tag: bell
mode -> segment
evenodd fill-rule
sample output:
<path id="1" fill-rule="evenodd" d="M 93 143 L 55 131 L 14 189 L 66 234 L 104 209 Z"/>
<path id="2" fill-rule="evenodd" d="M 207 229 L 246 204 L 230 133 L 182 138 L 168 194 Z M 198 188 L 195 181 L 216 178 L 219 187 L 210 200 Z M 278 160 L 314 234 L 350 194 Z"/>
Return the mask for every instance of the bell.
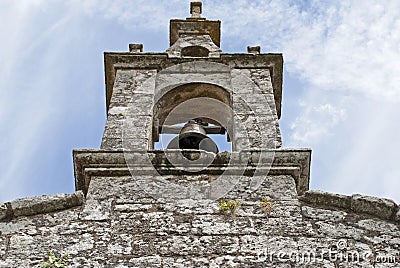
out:
<path id="1" fill-rule="evenodd" d="M 218 147 L 212 139 L 207 136 L 206 131 L 202 125 L 202 124 L 191 119 L 181 130 L 178 136 L 171 140 L 166 149 L 185 149 L 202 150 L 215 153 L 218 153 Z"/>

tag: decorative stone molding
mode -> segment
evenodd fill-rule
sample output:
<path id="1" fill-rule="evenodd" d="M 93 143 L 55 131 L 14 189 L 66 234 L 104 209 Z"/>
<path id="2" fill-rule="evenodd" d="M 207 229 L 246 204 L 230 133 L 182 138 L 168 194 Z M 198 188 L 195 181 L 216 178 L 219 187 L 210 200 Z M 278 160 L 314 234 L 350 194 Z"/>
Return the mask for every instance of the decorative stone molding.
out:
<path id="1" fill-rule="evenodd" d="M 75 186 L 77 191 L 81 190 L 86 194 L 88 190 L 91 178 L 95 176 L 129 176 L 130 173 L 125 161 L 125 156 L 123 151 L 109 150 L 74 150 L 73 154 L 75 178 Z M 309 189 L 309 182 L 311 153 L 311 149 L 278 149 L 276 150 L 270 150 L 274 156 L 272 166 L 268 166 L 269 170 L 269 174 L 277 175 L 286 174 L 292 175 L 295 181 L 298 194 L 301 195 Z M 164 151 L 137 151 L 130 152 L 130 156 L 135 158 L 135 166 L 137 166 L 137 171 L 144 175 L 154 171 L 154 167 L 148 167 L 149 159 L 157 166 L 159 172 L 167 174 L 174 174 L 178 175 L 182 173 L 179 167 L 174 166 L 169 163 Z M 235 157 L 239 158 L 244 156 L 244 154 L 250 154 L 248 166 L 246 172 L 250 173 L 254 173 L 254 169 L 262 169 L 264 161 L 267 165 L 270 161 L 269 159 L 260 159 L 260 151 L 244 151 L 239 153 L 222 152 L 217 154 L 211 165 L 206 169 L 201 172 L 205 174 L 219 174 L 227 168 L 235 168 L 233 167 L 227 167 L 230 158 Z"/>
<path id="2" fill-rule="evenodd" d="M 397 211 L 398 205 L 393 201 L 388 199 L 369 196 L 364 196 L 357 194 L 353 195 L 352 194 L 351 210 L 357 213 L 366 213 L 380 218 L 389 220 L 394 218 Z"/>
<path id="3" fill-rule="evenodd" d="M 366 214 L 380 218 L 386 220 L 395 221 L 400 223 L 400 210 L 398 205 L 393 201 L 389 199 L 375 197 L 369 196 L 365 196 L 357 194 L 350 196 L 325 192 L 316 190 L 305 191 L 304 195 L 300 199 L 304 202 L 323 207 L 331 207 L 338 208 L 351 211 L 355 213 L 362 214 Z"/>
<path id="4" fill-rule="evenodd" d="M 30 216 L 32 215 L 48 213 L 56 211 L 63 210 L 82 205 L 84 200 L 84 196 L 82 191 L 78 191 L 71 194 L 63 194 L 47 195 L 35 197 L 27 198 L 17 199 L 13 201 L 5 203 L 0 203 L 0 221 L 6 221 L 11 219 L 15 217 L 24 216 Z"/>

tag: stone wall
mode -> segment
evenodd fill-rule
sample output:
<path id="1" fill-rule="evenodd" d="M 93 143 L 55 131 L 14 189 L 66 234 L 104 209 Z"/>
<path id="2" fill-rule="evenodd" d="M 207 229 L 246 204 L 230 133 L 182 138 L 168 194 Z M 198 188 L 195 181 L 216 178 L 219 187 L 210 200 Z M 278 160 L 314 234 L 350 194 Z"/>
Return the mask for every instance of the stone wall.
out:
<path id="1" fill-rule="evenodd" d="M 400 231 L 398 205 L 388 200 L 362 196 L 348 197 L 319 192 L 307 192 L 299 200 L 295 181 L 292 175 L 268 175 L 258 190 L 250 191 L 244 178 L 224 199 L 239 201 L 239 206 L 234 214 L 221 211 L 218 201 L 186 199 L 173 202 L 163 202 L 150 196 L 137 186 L 132 176 L 92 177 L 86 199 L 81 206 L 82 194 L 78 192 L 71 195 L 39 197 L 1 204 L 0 239 L 0 267 L 41 267 L 41 263 L 45 261 L 49 250 L 53 250 L 57 255 L 69 253 L 70 267 L 352 267 L 399 267 Z M 268 216 L 262 209 L 262 196 L 273 202 L 272 212 Z M 308 259 L 307 254 L 315 254 L 315 259 Z"/>

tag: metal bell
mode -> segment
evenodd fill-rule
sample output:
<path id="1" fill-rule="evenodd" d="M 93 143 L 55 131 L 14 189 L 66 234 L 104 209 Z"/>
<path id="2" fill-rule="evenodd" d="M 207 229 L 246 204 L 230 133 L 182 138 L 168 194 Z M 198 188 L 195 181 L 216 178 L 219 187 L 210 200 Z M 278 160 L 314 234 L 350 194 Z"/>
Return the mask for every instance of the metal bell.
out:
<path id="1" fill-rule="evenodd" d="M 194 120 L 190 120 L 181 130 L 178 136 L 171 140 L 166 149 L 185 149 L 202 150 L 215 153 L 218 153 L 218 147 L 212 139 L 208 137 L 206 131 L 203 126 L 202 123 Z"/>

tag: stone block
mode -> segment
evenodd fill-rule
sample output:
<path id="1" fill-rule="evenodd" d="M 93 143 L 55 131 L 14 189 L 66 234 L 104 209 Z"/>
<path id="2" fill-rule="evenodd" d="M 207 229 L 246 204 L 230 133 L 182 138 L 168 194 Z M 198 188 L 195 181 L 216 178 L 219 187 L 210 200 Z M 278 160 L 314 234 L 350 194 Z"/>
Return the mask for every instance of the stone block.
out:
<path id="1" fill-rule="evenodd" d="M 340 239 L 341 238 L 349 238 L 357 240 L 361 240 L 362 238 L 366 233 L 362 230 L 346 224 L 338 223 L 329 223 L 320 221 L 315 223 L 318 229 L 318 233 L 323 235 L 325 237 L 336 238 Z"/>
<path id="2" fill-rule="evenodd" d="M 121 149 L 128 150 L 128 151 L 133 150 L 140 150 L 145 151 L 149 149 L 149 140 L 146 138 L 130 138 L 126 137 L 122 140 L 121 141 Z M 113 141 L 114 143 L 113 139 L 110 139 L 112 143 Z M 109 141 L 108 139 L 107 142 Z"/>
<path id="3" fill-rule="evenodd" d="M 7 216 L 7 207 L 6 203 L 0 203 L 0 221 L 6 218 Z"/>
<path id="4" fill-rule="evenodd" d="M 395 221 L 400 224 L 400 208 L 398 208 L 398 210 L 395 216 Z"/>
<path id="5" fill-rule="evenodd" d="M 107 220 L 110 218 L 111 208 L 111 202 L 108 200 L 97 200 L 93 199 L 93 196 L 89 195 L 92 193 L 88 193 L 88 198 L 85 204 L 82 212 L 80 215 L 80 219 L 86 221 L 102 221 Z"/>
<path id="6" fill-rule="evenodd" d="M 101 149 L 122 149 L 123 147 L 122 143 L 122 138 L 104 138 L 103 136 L 101 147 Z"/>
<path id="7" fill-rule="evenodd" d="M 260 54 L 261 49 L 260 46 L 247 46 L 247 52 L 251 54 Z"/>
<path id="8" fill-rule="evenodd" d="M 139 53 L 143 52 L 143 44 L 129 44 L 129 52 L 134 53 Z"/>
<path id="9" fill-rule="evenodd" d="M 363 219 L 358 221 L 354 223 L 354 226 L 358 227 L 368 231 L 369 232 L 377 232 L 381 233 L 385 235 L 393 236 L 397 234 L 396 233 L 400 235 L 398 231 L 398 227 L 394 224 L 384 220 L 372 218 L 367 218 L 369 219 Z M 381 241 L 389 240 L 388 239 L 388 238 L 385 239 Z"/>
<path id="10" fill-rule="evenodd" d="M 302 213 L 305 217 L 310 218 L 316 220 L 320 220 L 334 222 L 339 222 L 344 220 L 347 214 L 346 212 L 340 211 L 331 210 L 315 208 L 307 206 L 303 206 L 302 209 Z"/>
<path id="11" fill-rule="evenodd" d="M 392 219 L 397 208 L 397 204 L 393 201 L 388 199 L 368 196 L 364 196 L 356 194 L 352 196 L 351 203 L 351 208 L 354 212 L 359 213 L 366 213 L 387 220 Z"/>
<path id="12" fill-rule="evenodd" d="M 163 260 L 163 267 L 167 268 L 186 267 L 210 267 L 209 264 L 209 259 L 205 257 L 189 257 L 191 258 L 185 257 L 178 257 L 175 256 L 171 257 L 164 257 Z"/>
<path id="13" fill-rule="evenodd" d="M 352 197 L 339 194 L 335 194 L 321 191 L 317 190 L 312 190 L 305 192 L 304 198 L 306 202 L 317 205 L 335 207 L 347 209 L 350 209 L 351 205 L 351 198 Z"/>
<path id="14" fill-rule="evenodd" d="M 7 242 L 6 238 L 0 237 L 0 259 L 2 259 L 2 257 L 6 254 L 7 248 Z M 0 267 L 2 267 L 4 266 L 1 266 L 1 262 L 0 265 Z"/>
<path id="15" fill-rule="evenodd" d="M 71 194 L 64 194 L 48 195 L 30 198 L 17 199 L 17 200 L 11 202 L 11 206 L 13 211 L 14 216 L 26 216 L 39 214 L 46 213 L 69 208 L 81 205 L 83 202 L 84 197 L 83 193 L 81 191 Z"/>
<path id="16" fill-rule="evenodd" d="M 162 257 L 158 255 L 154 255 L 156 256 L 151 256 L 135 257 L 130 259 L 129 262 L 134 267 L 162 267 L 161 265 L 162 261 Z M 128 267 L 126 266 L 115 266 L 118 267 Z M 117 263 L 121 263 L 119 259 Z"/>
<path id="17" fill-rule="evenodd" d="M 154 96 L 149 94 L 135 94 L 128 106 L 129 108 L 127 111 L 127 117 L 132 118 L 132 117 L 136 117 L 137 115 L 141 116 L 143 115 L 147 116 L 152 115 L 153 102 Z"/>
<path id="18" fill-rule="evenodd" d="M 113 120 L 118 119 L 116 120 L 124 119 L 128 111 L 128 107 L 120 107 L 116 106 L 110 109 L 109 109 L 108 113 L 108 117 L 115 119 Z"/>

